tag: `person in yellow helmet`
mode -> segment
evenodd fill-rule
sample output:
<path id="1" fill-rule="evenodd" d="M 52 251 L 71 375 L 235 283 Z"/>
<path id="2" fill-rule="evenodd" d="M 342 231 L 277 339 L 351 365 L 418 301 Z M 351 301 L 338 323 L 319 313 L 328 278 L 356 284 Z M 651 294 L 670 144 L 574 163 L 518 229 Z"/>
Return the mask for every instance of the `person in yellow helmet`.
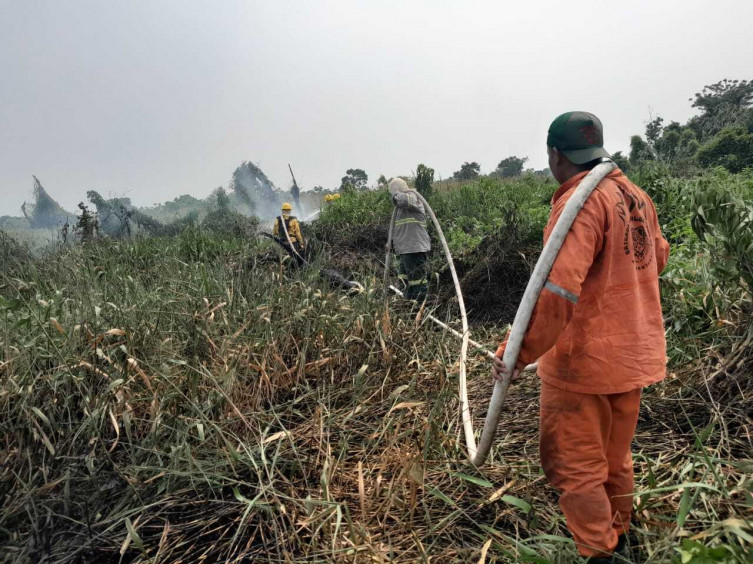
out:
<path id="1" fill-rule="evenodd" d="M 282 215 L 277 217 L 273 229 L 273 235 L 286 242 L 289 236 L 290 241 L 297 252 L 302 253 L 305 249 L 305 242 L 302 235 L 299 222 L 296 217 L 291 215 L 292 209 L 291 203 L 282 203 L 281 209 Z"/>

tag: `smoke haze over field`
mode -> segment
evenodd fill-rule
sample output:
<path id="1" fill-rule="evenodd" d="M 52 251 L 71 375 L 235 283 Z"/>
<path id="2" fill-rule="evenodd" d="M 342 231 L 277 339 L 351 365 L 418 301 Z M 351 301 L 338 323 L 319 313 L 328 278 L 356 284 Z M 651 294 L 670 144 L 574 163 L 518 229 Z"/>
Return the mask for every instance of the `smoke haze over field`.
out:
<path id="1" fill-rule="evenodd" d="M 592 111 L 603 119 L 608 150 L 626 150 L 630 134 L 641 133 L 650 110 L 668 120 L 685 121 L 693 112 L 687 99 L 706 85 L 725 78 L 751 78 L 753 51 L 749 30 L 753 15 L 753 2 L 721 0 L 712 4 L 698 0 L 636 1 L 622 4 L 587 2 L 362 2 L 136 1 L 131 2 L 0 0 L 0 214 L 19 215 L 22 202 L 31 198 L 33 173 L 64 208 L 72 211 L 88 190 L 131 198 L 135 206 L 162 202 L 187 193 L 203 198 L 219 185 L 227 185 L 241 161 L 256 162 L 278 187 L 290 187 L 287 163 L 291 162 L 302 187 L 336 187 L 348 168 L 364 168 L 373 184 L 379 175 L 409 174 L 420 161 L 433 167 L 445 178 L 467 161 L 478 161 L 486 173 L 507 155 L 530 156 L 529 167 L 544 168 L 546 128 L 555 115 L 572 108 Z"/>

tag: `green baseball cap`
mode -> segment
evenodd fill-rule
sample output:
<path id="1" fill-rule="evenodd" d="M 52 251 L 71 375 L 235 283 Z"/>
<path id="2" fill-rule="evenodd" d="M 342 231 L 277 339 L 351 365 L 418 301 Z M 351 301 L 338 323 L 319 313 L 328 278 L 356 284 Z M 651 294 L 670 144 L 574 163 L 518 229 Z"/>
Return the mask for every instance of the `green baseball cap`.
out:
<path id="1" fill-rule="evenodd" d="M 575 164 L 584 164 L 593 160 L 604 157 L 609 158 L 610 154 L 603 148 L 603 127 L 601 121 L 591 113 L 579 111 L 570 111 L 562 114 L 553 121 L 548 130 L 547 145 L 556 148 Z"/>

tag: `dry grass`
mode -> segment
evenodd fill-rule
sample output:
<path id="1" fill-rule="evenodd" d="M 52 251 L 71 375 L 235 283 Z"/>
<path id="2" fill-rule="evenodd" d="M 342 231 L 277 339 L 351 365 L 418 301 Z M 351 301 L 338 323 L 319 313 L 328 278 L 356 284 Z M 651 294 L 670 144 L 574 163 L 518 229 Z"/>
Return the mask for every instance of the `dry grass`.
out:
<path id="1" fill-rule="evenodd" d="M 457 344 L 402 309 L 386 312 L 381 294 L 372 289 L 353 299 L 324 288 L 313 272 L 291 272 L 273 265 L 245 267 L 256 250 L 233 240 L 217 240 L 197 231 L 173 239 L 110 243 L 72 250 L 22 265 L 3 278 L 0 295 L 0 490 L 3 500 L 0 529 L 4 560 L 10 562 L 547 562 L 577 562 L 552 490 L 538 468 L 537 380 L 532 376 L 512 389 L 489 465 L 478 471 L 469 466 L 463 449 L 454 377 Z M 704 352 L 712 359 L 646 393 L 634 451 L 639 476 L 633 557 L 642 562 L 670 562 L 684 538 L 725 549 L 729 561 L 743 562 L 751 540 L 750 356 L 743 341 L 737 347 Z M 490 391 L 487 362 L 478 356 L 469 365 L 470 392 L 479 428 Z M 491 346 L 500 333 L 489 327 L 473 336 Z"/>

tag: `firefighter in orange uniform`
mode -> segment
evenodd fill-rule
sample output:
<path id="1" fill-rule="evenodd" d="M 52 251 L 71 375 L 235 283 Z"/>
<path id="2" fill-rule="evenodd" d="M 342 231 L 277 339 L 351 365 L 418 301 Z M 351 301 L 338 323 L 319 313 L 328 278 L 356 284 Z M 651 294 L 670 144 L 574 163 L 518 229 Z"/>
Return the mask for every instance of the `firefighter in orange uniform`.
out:
<path id="1" fill-rule="evenodd" d="M 580 554 L 593 563 L 611 562 L 614 551 L 622 551 L 630 524 L 633 488 L 633 468 L 630 446 L 636 427 L 642 388 L 662 380 L 666 374 L 666 347 L 658 279 L 668 260 L 669 246 L 661 234 L 655 207 L 650 197 L 617 168 L 598 185 L 583 207 L 568 234 L 535 307 L 512 378 L 514 382 L 521 368 L 539 359 L 538 371 L 541 381 L 540 414 L 540 460 L 547 478 L 560 491 L 560 505 Z M 556 118 L 550 127 L 547 140 L 550 170 L 561 185 L 552 198 L 552 211 L 543 235 L 546 242 L 569 197 L 588 172 L 609 154 L 603 148 L 603 126 L 596 116 L 585 112 L 569 112 Z M 492 374 L 497 380 L 508 371 L 501 359 L 507 342 L 499 345 Z"/>

